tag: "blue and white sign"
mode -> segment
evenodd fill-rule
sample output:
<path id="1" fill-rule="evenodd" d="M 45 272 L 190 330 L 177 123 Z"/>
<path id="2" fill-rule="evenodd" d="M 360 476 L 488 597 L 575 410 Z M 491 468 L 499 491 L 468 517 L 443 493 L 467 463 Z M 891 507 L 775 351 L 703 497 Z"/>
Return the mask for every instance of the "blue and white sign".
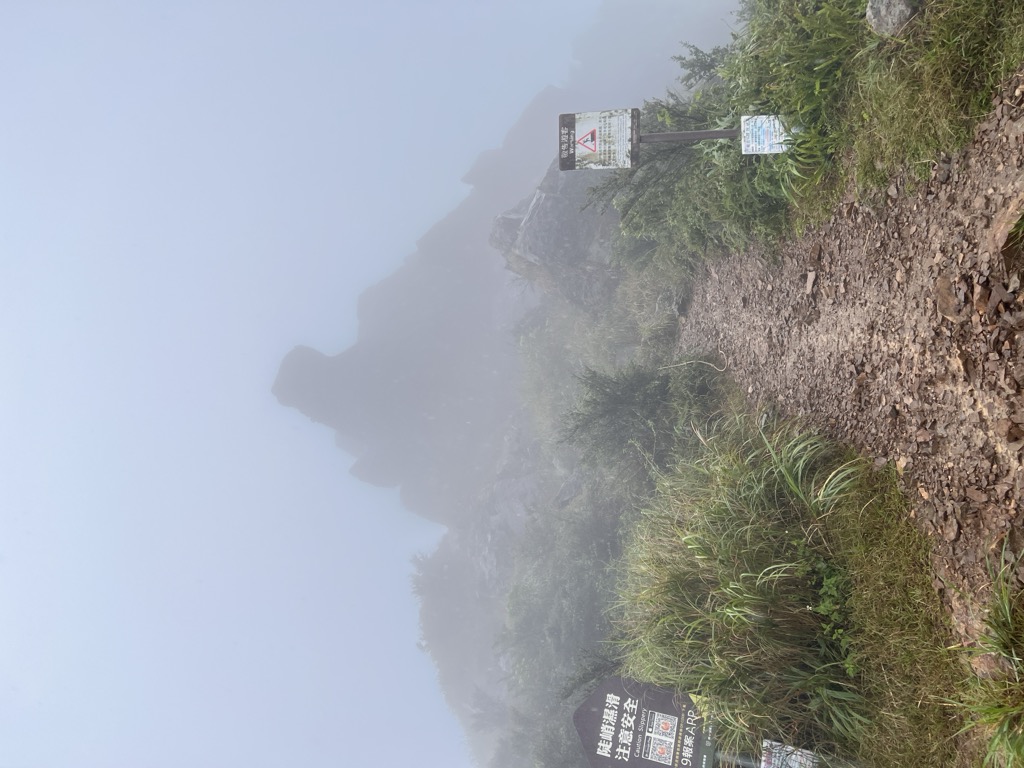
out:
<path id="1" fill-rule="evenodd" d="M 776 154 L 785 152 L 787 148 L 786 143 L 788 135 L 784 126 L 779 116 L 771 115 L 741 116 L 741 130 L 742 154 Z"/>

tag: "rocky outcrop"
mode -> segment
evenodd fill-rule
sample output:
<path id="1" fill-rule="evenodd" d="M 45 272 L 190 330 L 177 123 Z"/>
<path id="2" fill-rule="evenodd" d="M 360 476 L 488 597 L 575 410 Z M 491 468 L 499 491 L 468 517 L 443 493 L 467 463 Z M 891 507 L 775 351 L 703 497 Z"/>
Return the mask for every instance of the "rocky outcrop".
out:
<path id="1" fill-rule="evenodd" d="M 400 487 L 404 503 L 419 515 L 450 525 L 469 513 L 470 502 L 492 481 L 503 437 L 517 404 L 516 361 L 499 328 L 489 324 L 490 296 L 478 285 L 478 300 L 467 307 L 465 326 L 444 311 L 417 315 L 415 307 L 395 308 L 405 331 L 386 342 L 370 345 L 361 341 L 339 355 L 329 356 L 300 345 L 283 360 L 273 391 L 280 402 L 335 430 L 337 443 L 355 459 L 350 471 L 361 480 L 382 487 Z M 462 302 L 450 294 L 441 304 L 449 308 Z M 414 287 L 429 292 L 431 286 L 418 283 Z"/>
<path id="2" fill-rule="evenodd" d="M 620 220 L 615 211 L 591 199 L 590 188 L 607 178 L 607 171 L 559 171 L 557 160 L 551 166 L 537 190 L 514 207 L 497 217 L 492 228 L 490 243 L 502 253 L 509 269 L 527 281 L 538 292 L 558 295 L 574 303 L 585 304 L 599 300 L 613 285 L 617 271 L 611 267 L 612 248 Z"/>
<path id="3" fill-rule="evenodd" d="M 470 514 L 473 502 L 494 478 L 503 443 L 518 405 L 518 362 L 508 329 L 520 313 L 520 295 L 509 289 L 509 277 L 497 252 L 479 244 L 489 239 L 504 255 L 506 264 L 539 291 L 552 291 L 578 303 L 594 303 L 614 285 L 615 270 L 608 265 L 618 217 L 595 206 L 585 207 L 596 174 L 559 172 L 555 164 L 534 193 L 490 225 L 494 216 L 483 213 L 497 201 L 479 190 L 420 240 L 419 249 L 398 272 L 367 291 L 359 302 L 360 335 L 356 344 L 334 357 L 300 345 L 283 360 L 272 391 L 280 402 L 335 430 L 338 445 L 353 457 L 352 474 L 377 486 L 400 488 L 405 504 L 422 516 L 450 525 Z M 493 156 L 488 162 L 493 174 L 500 165 Z"/>
<path id="4" fill-rule="evenodd" d="M 910 20 L 919 10 L 919 0 L 868 0 L 866 19 L 870 27 L 876 34 L 886 37 L 894 37 L 899 35 Z"/>

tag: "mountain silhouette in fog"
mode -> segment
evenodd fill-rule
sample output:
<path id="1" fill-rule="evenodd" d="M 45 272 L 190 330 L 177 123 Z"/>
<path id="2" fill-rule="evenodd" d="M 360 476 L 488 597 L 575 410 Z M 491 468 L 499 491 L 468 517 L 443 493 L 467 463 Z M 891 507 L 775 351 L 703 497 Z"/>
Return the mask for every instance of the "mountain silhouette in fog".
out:
<path id="1" fill-rule="evenodd" d="M 479 487 L 468 479 L 492 475 L 497 443 L 516 402 L 516 362 L 507 331 L 514 314 L 515 301 L 500 261 L 486 248 L 493 200 L 476 191 L 458 209 L 433 228 L 398 272 L 361 295 L 359 306 L 359 336 L 355 345 L 333 357 L 301 345 L 284 359 L 273 390 L 280 402 L 335 430 L 339 446 L 355 458 L 351 473 L 368 483 L 401 488 L 404 505 L 431 519 L 450 523 Z"/>
<path id="2" fill-rule="evenodd" d="M 583 172 L 566 175 L 556 171 L 558 113 L 640 106 L 646 97 L 661 97 L 680 72 L 671 57 L 681 52 L 680 37 L 705 46 L 724 42 L 723 7 L 686 9 L 676 0 L 613 0 L 603 5 L 599 19 L 573 44 L 576 66 L 568 87 L 542 89 L 508 131 L 501 146 L 481 153 L 463 179 L 472 189 L 463 202 L 425 234 L 399 269 L 360 296 L 358 341 L 337 356 L 301 345 L 284 358 L 272 390 L 281 403 L 334 430 L 339 447 L 353 459 L 351 473 L 368 483 L 400 489 L 404 506 L 449 528 L 435 551 L 416 560 L 413 587 L 420 599 L 421 647 L 431 655 L 448 705 L 461 722 L 477 765 L 499 768 L 522 765 L 529 755 L 507 749 L 516 694 L 509 689 L 509 672 L 496 648 L 506 629 L 506 607 L 519 539 L 546 488 L 537 464 L 545 455 L 522 414 L 515 326 L 540 295 L 597 306 L 609 284 L 608 249 L 616 231 L 615 213 L 601 217 L 594 206 L 580 213 L 589 185 L 600 177 Z"/>
<path id="3" fill-rule="evenodd" d="M 660 96 L 680 72 L 670 57 L 680 52 L 679 39 L 721 41 L 723 9 L 686 11 L 676 2 L 630 3 L 614 0 L 603 5 L 598 20 L 572 45 L 576 64 L 568 86 L 541 90 L 506 134 L 502 147 L 483 152 L 463 178 L 473 188 L 463 202 L 423 236 L 414 252 L 395 273 L 366 291 L 360 298 L 358 341 L 342 353 L 331 357 L 304 346 L 296 347 L 283 361 L 272 391 L 282 403 L 335 430 L 338 445 L 355 459 L 351 472 L 359 478 L 375 485 L 400 488 L 404 504 L 421 516 L 453 524 L 493 474 L 509 421 L 517 409 L 517 363 L 509 331 L 526 298 L 490 241 L 495 219 L 533 192 L 557 152 L 557 115 L 561 112 L 639 106 L 647 96 Z"/>

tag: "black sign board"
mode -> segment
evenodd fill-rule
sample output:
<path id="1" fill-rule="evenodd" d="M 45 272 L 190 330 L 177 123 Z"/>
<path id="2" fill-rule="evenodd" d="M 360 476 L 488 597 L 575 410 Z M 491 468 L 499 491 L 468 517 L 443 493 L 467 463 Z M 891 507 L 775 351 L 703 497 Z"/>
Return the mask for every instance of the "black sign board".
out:
<path id="1" fill-rule="evenodd" d="M 659 765 L 674 768 L 712 768 L 714 754 L 713 736 L 711 726 L 705 723 L 695 702 L 689 695 L 619 677 L 612 677 L 603 681 L 575 712 L 574 723 L 592 768 L 654 768 Z"/>

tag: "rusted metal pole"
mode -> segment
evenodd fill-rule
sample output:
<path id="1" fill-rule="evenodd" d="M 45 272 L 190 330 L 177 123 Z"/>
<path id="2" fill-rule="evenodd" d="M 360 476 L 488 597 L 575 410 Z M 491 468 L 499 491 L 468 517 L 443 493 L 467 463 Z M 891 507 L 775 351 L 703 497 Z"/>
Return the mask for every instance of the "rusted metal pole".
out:
<path id="1" fill-rule="evenodd" d="M 639 143 L 673 142 L 688 143 L 709 139 L 734 139 L 740 137 L 740 128 L 724 129 L 693 131 L 672 132 L 640 134 Z"/>
<path id="2" fill-rule="evenodd" d="M 732 754 L 716 752 L 713 760 L 714 768 L 760 768 L 761 761 L 749 755 Z"/>

